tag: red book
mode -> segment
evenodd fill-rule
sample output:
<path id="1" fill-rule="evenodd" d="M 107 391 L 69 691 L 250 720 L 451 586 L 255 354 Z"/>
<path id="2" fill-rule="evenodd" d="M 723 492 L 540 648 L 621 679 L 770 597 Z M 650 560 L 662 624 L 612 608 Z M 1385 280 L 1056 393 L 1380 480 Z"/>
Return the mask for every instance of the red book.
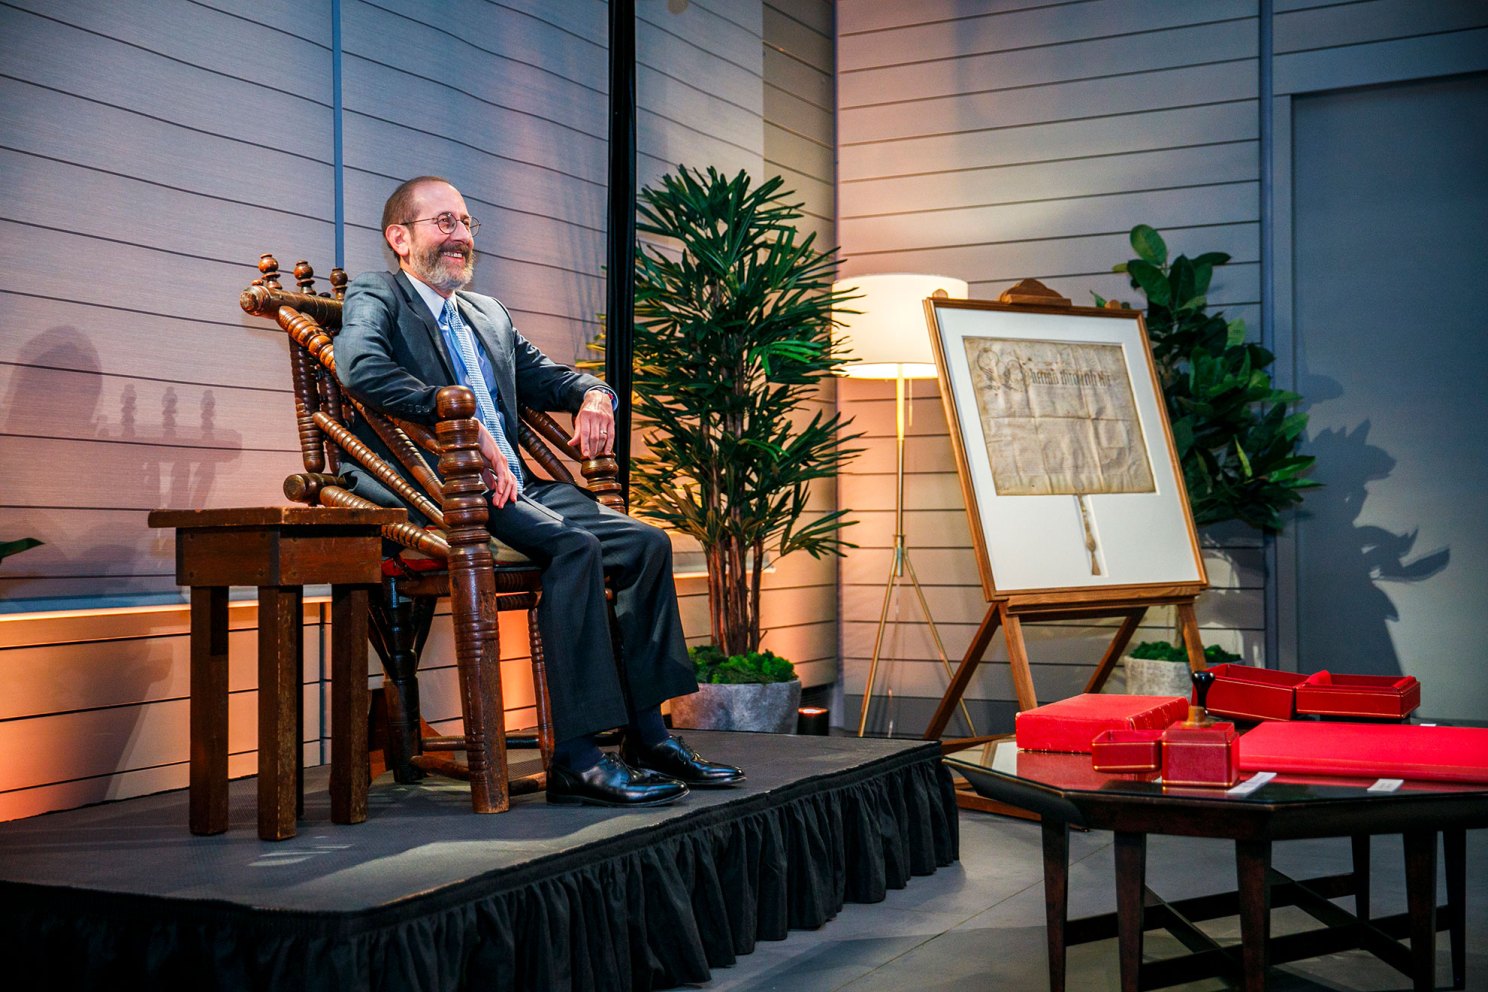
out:
<path id="1" fill-rule="evenodd" d="M 1019 712 L 1014 720 L 1017 746 L 1023 749 L 1091 753 L 1093 739 L 1103 731 L 1123 729 L 1162 729 L 1188 715 L 1188 701 L 1182 697 L 1087 693 Z"/>
<path id="2" fill-rule="evenodd" d="M 1242 770 L 1480 783 L 1488 783 L 1488 728 L 1299 721 L 1261 724 L 1240 737 L 1240 766 Z"/>

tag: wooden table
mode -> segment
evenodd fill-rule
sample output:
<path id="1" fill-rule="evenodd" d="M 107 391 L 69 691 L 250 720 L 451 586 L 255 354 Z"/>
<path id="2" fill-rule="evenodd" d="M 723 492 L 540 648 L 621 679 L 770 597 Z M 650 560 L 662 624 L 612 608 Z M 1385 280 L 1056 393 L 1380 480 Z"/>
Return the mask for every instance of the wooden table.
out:
<path id="1" fill-rule="evenodd" d="M 147 518 L 151 527 L 176 529 L 176 582 L 191 589 L 189 826 L 193 834 L 219 834 L 228 828 L 228 591 L 231 586 L 257 586 L 259 609 L 258 674 L 258 833 L 265 841 L 293 837 L 303 804 L 302 766 L 303 586 L 323 583 L 332 586 L 332 756 L 331 793 L 333 822 L 357 823 L 366 817 L 367 626 L 369 589 L 380 581 L 381 525 L 407 520 L 405 511 L 284 506 L 201 510 L 155 510 Z"/>
<path id="2" fill-rule="evenodd" d="M 1064 990 L 1066 946 L 1101 939 L 1118 938 L 1122 990 L 1158 988 L 1222 973 L 1247 990 L 1264 990 L 1267 966 L 1362 947 L 1409 976 L 1417 990 L 1435 989 L 1435 933 L 1442 928 L 1450 933 L 1454 988 L 1465 987 L 1465 830 L 1488 826 L 1488 784 L 1407 781 L 1394 791 L 1368 791 L 1374 781 L 1282 775 L 1243 795 L 1223 789 L 1166 788 L 1151 775 L 1105 775 L 1092 771 L 1089 755 L 1019 751 L 1011 740 L 947 756 L 947 765 L 966 776 L 981 795 L 1038 813 L 1042 822 L 1051 990 Z M 1238 891 L 1166 903 L 1145 886 L 1146 839 L 1150 833 L 1233 839 Z M 1114 831 L 1117 913 L 1069 921 L 1067 914 L 1069 830 L 1071 826 Z M 1271 845 L 1277 840 L 1347 836 L 1353 840 L 1353 872 L 1301 881 L 1288 878 L 1271 867 Z M 1369 904 L 1369 839 L 1372 834 L 1403 834 L 1408 912 L 1386 917 L 1372 917 Z M 1271 907 L 1294 904 L 1323 926 L 1273 939 L 1268 928 Z M 1169 929 L 1192 953 L 1159 961 L 1142 961 L 1145 929 Z M 1234 914 L 1240 917 L 1241 946 L 1222 946 L 1192 924 Z M 1437 834 L 1443 837 L 1448 902 L 1436 905 Z M 1345 911 L 1330 900 L 1352 894 L 1355 913 Z"/>

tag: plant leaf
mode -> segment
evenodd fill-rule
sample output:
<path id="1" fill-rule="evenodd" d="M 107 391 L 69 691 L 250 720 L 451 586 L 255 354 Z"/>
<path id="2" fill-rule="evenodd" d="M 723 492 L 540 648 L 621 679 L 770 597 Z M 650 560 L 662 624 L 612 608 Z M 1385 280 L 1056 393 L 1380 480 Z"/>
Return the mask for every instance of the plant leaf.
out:
<path id="1" fill-rule="evenodd" d="M 1139 224 L 1133 228 L 1130 234 L 1130 242 L 1134 250 L 1142 260 L 1154 266 L 1161 267 L 1167 262 L 1167 246 L 1156 230 L 1149 225 Z"/>

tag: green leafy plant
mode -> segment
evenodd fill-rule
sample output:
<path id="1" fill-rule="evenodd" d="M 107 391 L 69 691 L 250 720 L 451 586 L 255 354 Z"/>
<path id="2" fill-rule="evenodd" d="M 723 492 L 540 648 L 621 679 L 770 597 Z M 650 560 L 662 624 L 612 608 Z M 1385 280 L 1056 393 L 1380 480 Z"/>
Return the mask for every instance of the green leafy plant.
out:
<path id="1" fill-rule="evenodd" d="M 1201 525 L 1238 520 L 1271 534 L 1282 530 L 1281 512 L 1302 502 L 1302 491 L 1319 484 L 1302 477 L 1315 458 L 1297 453 L 1308 415 L 1288 410 L 1301 397 L 1274 387 L 1269 370 L 1275 355 L 1256 343 L 1246 341 L 1243 320 L 1226 321 L 1221 313 L 1208 313 L 1207 295 L 1215 267 L 1228 263 L 1230 255 L 1212 251 L 1190 259 L 1182 254 L 1170 260 L 1164 239 L 1149 225 L 1137 225 L 1129 238 L 1138 257 L 1116 265 L 1147 298 L 1146 324 L 1195 521 Z M 1096 294 L 1097 306 L 1110 305 Z"/>
<path id="2" fill-rule="evenodd" d="M 1127 653 L 1131 658 L 1180 662 L 1187 663 L 1188 659 L 1187 650 L 1181 643 L 1177 644 L 1164 641 L 1145 641 L 1132 646 Z M 1224 663 L 1239 663 L 1242 657 L 1217 645 L 1210 645 L 1204 648 L 1204 655 L 1207 665 L 1212 666 Z"/>
<path id="3" fill-rule="evenodd" d="M 802 216 L 778 176 L 755 186 L 745 171 L 729 179 L 711 167 L 706 172 L 680 167 L 640 193 L 637 230 L 666 240 L 661 247 L 642 244 L 636 256 L 633 404 L 649 451 L 631 462 L 631 486 L 639 512 L 699 541 L 707 561 L 712 642 L 728 657 L 757 652 L 761 635 L 759 608 L 762 577 L 767 558 L 802 551 L 815 557 L 842 553 L 846 510 L 807 512 L 811 482 L 831 478 L 858 451 L 845 446 L 862 435 L 844 433 L 851 420 L 807 405 L 841 363 L 831 350 L 832 311 L 845 295 L 831 292 L 836 250 L 817 250 L 814 235 L 799 236 L 793 223 Z"/>
<path id="4" fill-rule="evenodd" d="M 698 682 L 705 684 L 750 684 L 788 682 L 796 678 L 792 663 L 768 650 L 726 655 L 712 644 L 690 647 L 689 654 L 694 664 Z"/>

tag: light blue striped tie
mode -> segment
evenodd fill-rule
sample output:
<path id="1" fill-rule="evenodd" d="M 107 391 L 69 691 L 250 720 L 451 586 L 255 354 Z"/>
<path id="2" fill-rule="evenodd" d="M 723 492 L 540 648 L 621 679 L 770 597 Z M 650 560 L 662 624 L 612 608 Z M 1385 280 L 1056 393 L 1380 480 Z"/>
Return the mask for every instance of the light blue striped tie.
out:
<path id="1" fill-rule="evenodd" d="M 518 492 L 522 492 L 522 475 L 520 463 L 504 432 L 499 410 L 492 397 L 482 371 L 476 349 L 473 333 L 463 321 L 453 298 L 447 298 L 441 313 L 441 322 L 446 325 L 453 335 L 466 371 L 467 385 L 474 394 L 480 419 L 488 428 L 517 481 Z"/>

